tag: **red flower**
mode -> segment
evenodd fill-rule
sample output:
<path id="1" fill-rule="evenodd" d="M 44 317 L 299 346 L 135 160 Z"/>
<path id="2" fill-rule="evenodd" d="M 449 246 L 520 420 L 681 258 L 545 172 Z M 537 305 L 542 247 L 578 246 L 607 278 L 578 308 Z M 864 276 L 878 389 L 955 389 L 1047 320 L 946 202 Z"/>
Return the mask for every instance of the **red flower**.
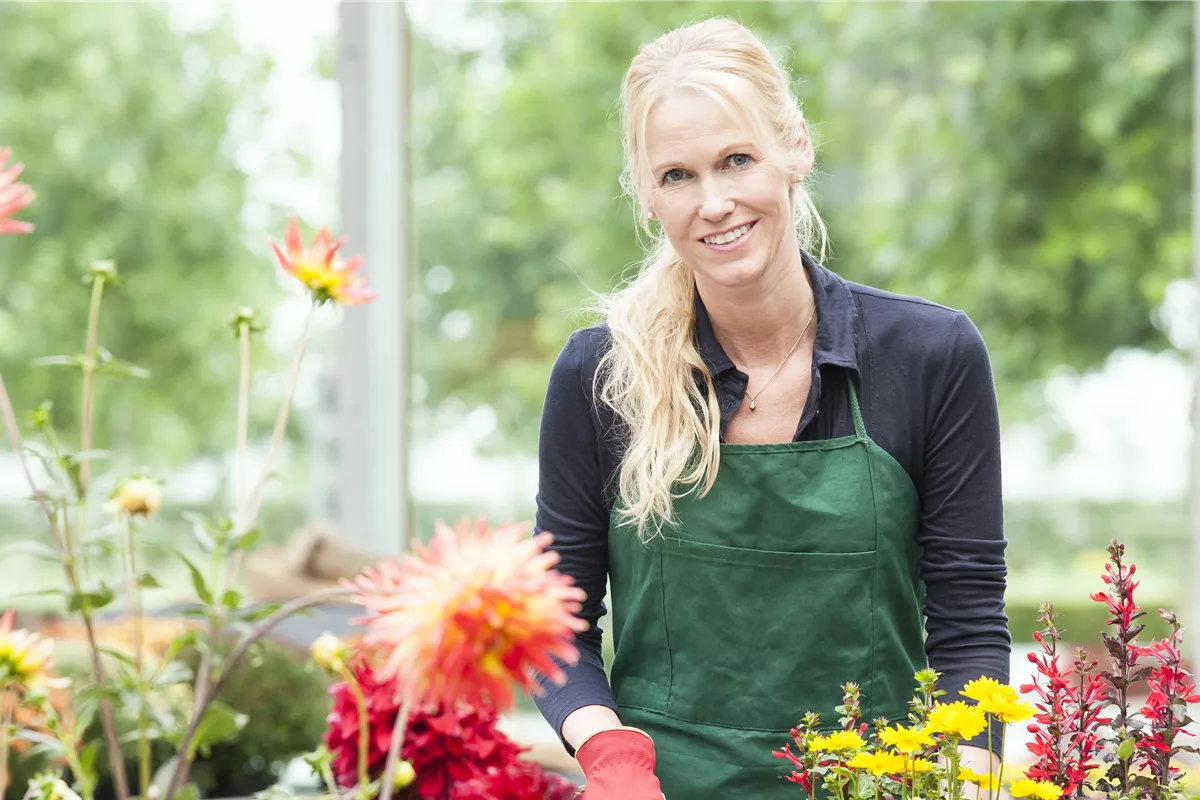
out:
<path id="1" fill-rule="evenodd" d="M 293 218 L 285 232 L 284 250 L 272 241 L 272 246 L 282 268 L 305 286 L 316 303 L 332 302 L 342 305 L 361 305 L 375 299 L 376 295 L 367 288 L 365 280 L 358 272 L 363 260 L 361 256 L 345 261 L 340 260 L 339 252 L 343 244 L 343 239 L 334 240 L 326 227 L 319 231 L 307 249 L 304 244 L 297 221 Z"/>
<path id="2" fill-rule="evenodd" d="M 30 223 L 16 220 L 11 218 L 36 198 L 34 192 L 28 185 L 16 181 L 23 169 L 21 162 L 4 169 L 11 155 L 11 149 L 3 146 L 0 150 L 0 235 L 30 233 L 35 227 Z"/>
<path id="3" fill-rule="evenodd" d="M 416 707 L 411 714 L 400 757 L 412 763 L 417 778 L 409 791 L 422 800 L 564 800 L 575 796 L 574 786 L 558 776 L 546 774 L 538 764 L 522 759 L 524 749 L 497 729 L 495 713 L 489 709 L 475 709 L 460 703 L 452 712 L 430 705 Z M 391 736 L 399 711 L 396 682 L 383 679 L 361 655 L 349 666 L 364 695 L 368 718 L 368 771 L 370 779 L 377 779 L 384 771 Z M 357 701 L 351 685 L 343 680 L 329 690 L 335 702 L 328 717 L 325 743 L 333 757 L 333 772 L 339 785 L 349 788 L 357 783 L 359 722 Z"/>

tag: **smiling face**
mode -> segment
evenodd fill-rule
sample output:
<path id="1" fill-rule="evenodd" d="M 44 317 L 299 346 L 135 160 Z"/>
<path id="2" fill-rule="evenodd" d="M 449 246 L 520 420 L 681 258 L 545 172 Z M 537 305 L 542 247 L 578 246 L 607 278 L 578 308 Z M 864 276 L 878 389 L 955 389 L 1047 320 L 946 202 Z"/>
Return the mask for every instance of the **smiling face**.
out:
<path id="1" fill-rule="evenodd" d="M 748 125 L 732 116 L 723 105 L 705 93 L 684 88 L 665 96 L 648 114 L 645 133 L 646 159 L 650 168 L 647 202 L 675 251 L 696 274 L 697 283 L 733 288 L 755 285 L 766 276 L 800 266 L 791 198 L 791 183 L 804 177 L 813 164 L 806 137 L 790 158 L 769 145 L 760 144 Z"/>

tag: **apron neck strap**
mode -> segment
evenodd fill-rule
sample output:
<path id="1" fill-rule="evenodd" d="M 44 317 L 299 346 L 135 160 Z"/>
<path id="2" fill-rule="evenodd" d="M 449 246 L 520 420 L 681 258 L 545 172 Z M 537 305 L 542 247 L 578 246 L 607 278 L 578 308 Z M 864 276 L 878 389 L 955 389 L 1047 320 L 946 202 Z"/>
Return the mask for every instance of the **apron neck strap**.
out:
<path id="1" fill-rule="evenodd" d="M 855 385 L 853 371 L 847 368 L 843 370 L 846 378 L 853 415 L 856 436 L 859 441 L 865 442 L 868 438 L 863 419 L 857 391 Z"/>

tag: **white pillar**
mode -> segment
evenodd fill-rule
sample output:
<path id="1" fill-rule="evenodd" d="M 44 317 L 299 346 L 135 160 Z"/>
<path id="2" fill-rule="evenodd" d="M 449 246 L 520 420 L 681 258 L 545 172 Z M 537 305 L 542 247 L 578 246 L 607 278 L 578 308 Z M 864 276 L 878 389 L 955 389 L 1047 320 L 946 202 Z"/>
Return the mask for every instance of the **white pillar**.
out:
<path id="1" fill-rule="evenodd" d="M 1184 633 L 1190 641 L 1190 652 L 1193 673 L 1200 668 L 1200 309 L 1193 309 L 1195 316 L 1192 323 L 1197 329 L 1193 344 L 1193 356 L 1195 375 L 1192 405 L 1192 464 L 1191 468 L 1192 544 L 1193 548 L 1190 616 L 1179 620 L 1190 633 Z M 1192 271 L 1196 290 L 1192 296 L 1200 298 L 1200 2 L 1193 5 L 1193 119 L 1192 146 Z"/>
<path id="2" fill-rule="evenodd" d="M 350 547 L 382 555 L 395 554 L 407 546 L 406 535 L 410 520 L 407 486 L 409 343 L 407 324 L 410 266 L 414 262 L 409 220 L 408 109 L 409 90 L 407 13 L 403 2 L 344 2 L 340 3 L 337 71 L 341 95 L 340 228 L 346 240 L 346 254 L 364 254 L 364 270 L 378 298 L 367 306 L 348 310 L 340 327 L 336 354 L 321 392 L 336 438 L 315 449 L 327 486 L 320 515 L 332 519 Z"/>

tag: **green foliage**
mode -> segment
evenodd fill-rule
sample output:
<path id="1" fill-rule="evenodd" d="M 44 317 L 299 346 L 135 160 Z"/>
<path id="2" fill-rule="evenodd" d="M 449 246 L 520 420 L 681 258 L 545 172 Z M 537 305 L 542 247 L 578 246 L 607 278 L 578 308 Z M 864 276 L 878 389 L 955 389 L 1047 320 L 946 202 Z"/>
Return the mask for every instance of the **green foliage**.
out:
<path id="1" fill-rule="evenodd" d="M 166 6 L 140 3 L 108 4 L 0 4 L 0 30 L 7 32 L 0 63 L 0 138 L 27 167 L 22 178 L 36 189 L 38 199 L 21 215 L 38 226 L 33 235 L 0 238 L 0 365 L 17 404 L 28 409 L 44 398 L 52 400 L 60 429 L 79 430 L 78 382 L 58 367 L 29 367 L 33 356 L 81 353 L 90 293 L 81 280 L 93 258 L 113 259 L 125 285 L 109 289 L 98 341 L 116 356 L 148 367 L 154 382 L 98 380 L 98 392 L 105 396 L 97 422 L 97 447 L 148 452 L 167 464 L 233 439 L 229 414 L 213 412 L 231 406 L 238 365 L 235 345 L 216 321 L 227 317 L 235 303 L 258 302 L 273 285 L 265 241 L 255 254 L 243 242 L 242 209 L 246 199 L 246 177 L 235 163 L 230 126 L 251 131 L 262 112 L 258 93 L 270 66 L 241 52 L 227 21 L 205 32 L 185 33 L 171 29 Z"/>
<path id="2" fill-rule="evenodd" d="M 615 284 L 640 257 L 628 206 L 620 200 L 621 138 L 616 111 L 621 76 L 640 44 L 669 28 L 718 13 L 737 17 L 764 36 L 791 70 L 818 144 L 817 202 L 829 225 L 834 254 L 828 264 L 847 278 L 963 308 L 978 322 L 990 346 L 1006 415 L 1024 411 L 1023 386 L 1062 366 L 1083 371 L 1098 366 L 1116 347 L 1166 347 L 1154 315 L 1169 281 L 1186 277 L 1189 246 L 1192 10 L 1189 3 L 661 3 L 478 3 L 469 16 L 494 22 L 503 40 L 463 51 L 423 38 L 413 42 L 413 191 L 423 279 L 416 305 L 414 363 L 434 404 L 450 397 L 493 404 L 508 442 L 530 446 L 551 362 L 571 330 L 589 320 L 572 312 Z"/>

